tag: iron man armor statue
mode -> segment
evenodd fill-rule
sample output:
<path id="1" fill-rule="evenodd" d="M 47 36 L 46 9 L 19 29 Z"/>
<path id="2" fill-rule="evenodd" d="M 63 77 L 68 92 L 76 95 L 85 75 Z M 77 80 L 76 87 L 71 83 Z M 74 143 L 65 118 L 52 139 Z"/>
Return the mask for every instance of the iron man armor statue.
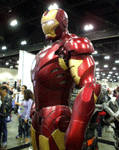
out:
<path id="1" fill-rule="evenodd" d="M 79 37 L 73 34 L 69 34 L 68 29 L 68 17 L 65 11 L 61 9 L 54 9 L 45 12 L 42 17 L 41 22 L 42 28 L 44 33 L 47 40 L 51 40 L 52 44 L 39 52 L 36 56 L 34 61 L 34 65 L 32 69 L 32 80 L 34 89 L 35 101 L 35 108 L 31 114 L 32 120 L 31 135 L 32 141 L 32 145 L 34 150 L 77 150 L 82 149 L 82 145 L 84 140 L 84 134 L 87 126 L 95 108 L 95 104 L 100 93 L 100 85 L 95 82 L 95 78 L 94 74 L 95 66 L 94 60 L 92 56 L 94 49 L 92 43 L 88 39 L 83 37 Z M 74 102 L 73 107 L 71 111 L 70 104 L 70 98 L 72 90 L 76 84 L 81 89 Z"/>

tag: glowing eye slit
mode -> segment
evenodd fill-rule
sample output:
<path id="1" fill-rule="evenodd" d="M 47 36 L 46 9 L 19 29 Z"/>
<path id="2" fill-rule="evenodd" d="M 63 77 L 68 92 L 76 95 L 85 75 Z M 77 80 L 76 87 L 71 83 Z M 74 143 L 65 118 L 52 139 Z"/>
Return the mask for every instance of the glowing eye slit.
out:
<path id="1" fill-rule="evenodd" d="M 47 23 L 49 25 L 54 23 L 54 20 L 48 20 L 50 21 L 43 22 L 42 25 L 45 25 Z"/>
<path id="2" fill-rule="evenodd" d="M 49 25 L 54 23 L 54 20 L 51 20 L 47 21 L 47 24 Z"/>

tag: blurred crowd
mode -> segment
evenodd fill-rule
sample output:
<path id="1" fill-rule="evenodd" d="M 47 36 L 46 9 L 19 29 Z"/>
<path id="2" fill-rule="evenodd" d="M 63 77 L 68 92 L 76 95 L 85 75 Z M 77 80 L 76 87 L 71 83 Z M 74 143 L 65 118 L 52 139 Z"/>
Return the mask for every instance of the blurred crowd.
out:
<path id="1" fill-rule="evenodd" d="M 24 137 L 24 141 L 25 143 L 29 143 L 29 132 L 30 124 L 29 126 L 30 115 L 30 111 L 32 104 L 34 100 L 34 96 L 32 91 L 29 88 L 28 90 L 26 85 L 19 86 L 17 87 L 15 86 L 16 84 L 12 86 L 10 86 L 10 84 L 6 82 L 2 82 L 0 85 L 0 150 L 2 150 L 6 149 L 7 145 L 7 122 L 10 122 L 12 118 L 11 119 L 12 115 L 11 113 L 13 109 L 14 113 L 18 116 L 18 123 L 19 121 L 18 130 L 18 136 L 17 134 L 15 138 L 18 139 Z"/>
<path id="2" fill-rule="evenodd" d="M 34 100 L 34 96 L 32 91 L 29 88 L 28 90 L 26 85 L 18 86 L 16 88 L 16 84 L 11 86 L 10 85 L 10 84 L 6 82 L 2 82 L 0 85 L 0 150 L 2 150 L 6 149 L 7 145 L 7 122 L 10 122 L 11 120 L 12 114 L 11 116 L 12 109 L 15 115 L 16 114 L 18 117 L 18 133 L 15 138 L 17 139 L 24 138 L 24 142 L 27 143 L 29 143 L 29 136 L 30 138 L 29 132 L 30 124 L 29 126 L 30 116 L 30 110 Z M 104 96 L 107 95 L 107 96 L 103 98 L 105 102 L 112 101 L 112 103 L 118 103 L 119 106 L 119 86 L 118 86 L 113 90 L 109 88 L 107 90 L 106 88 L 103 94 Z M 99 112 L 98 119 L 97 117 L 98 129 L 98 136 L 101 137 L 102 137 L 103 118 L 106 114 L 104 111 L 103 112 Z"/>
<path id="3" fill-rule="evenodd" d="M 114 89 L 112 89 L 108 87 L 107 89 L 102 89 L 103 97 L 102 95 L 103 102 L 107 102 L 105 103 L 112 102 L 110 104 L 114 105 L 119 106 L 119 86 L 118 86 Z M 104 119 L 105 115 L 106 117 L 106 112 L 104 111 L 100 112 L 99 111 L 97 119 L 98 127 L 97 126 L 98 133 L 98 137 L 102 137 L 102 128 L 105 127 L 105 130 L 108 131 L 109 129 L 109 124 L 105 124 Z"/>

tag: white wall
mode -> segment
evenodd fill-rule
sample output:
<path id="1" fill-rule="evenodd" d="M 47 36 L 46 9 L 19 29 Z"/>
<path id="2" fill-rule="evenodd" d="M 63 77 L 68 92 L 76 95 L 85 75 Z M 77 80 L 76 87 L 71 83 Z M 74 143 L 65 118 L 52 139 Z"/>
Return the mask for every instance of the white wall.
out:
<path id="1" fill-rule="evenodd" d="M 14 81 L 16 81 L 18 77 L 18 70 L 16 69 L 4 68 L 0 68 L 0 83 L 5 81 L 8 82 L 14 79 Z"/>
<path id="2" fill-rule="evenodd" d="M 35 55 L 25 51 L 20 50 L 19 53 L 19 57 L 20 55 L 19 60 L 19 65 L 18 74 L 18 78 L 21 79 L 21 85 L 26 85 L 27 87 L 28 88 L 32 90 L 33 90 L 33 88 L 31 80 L 31 69 L 33 61 L 35 57 Z"/>

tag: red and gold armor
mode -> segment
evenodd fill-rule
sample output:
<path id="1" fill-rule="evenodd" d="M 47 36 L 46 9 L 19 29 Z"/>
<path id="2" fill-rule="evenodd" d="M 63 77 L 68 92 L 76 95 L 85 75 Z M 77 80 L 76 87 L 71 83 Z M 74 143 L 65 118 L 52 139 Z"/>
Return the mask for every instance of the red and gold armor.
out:
<path id="1" fill-rule="evenodd" d="M 99 95 L 100 91 L 100 85 L 95 82 L 95 78 L 94 74 L 95 66 L 94 60 L 91 54 L 95 51 L 92 44 L 87 38 L 79 37 L 73 34 L 69 34 L 67 27 L 68 27 L 68 17 L 66 13 L 61 9 L 53 9 L 44 13 L 41 20 L 42 28 L 47 40 L 52 40 L 52 44 L 42 50 L 37 54 L 35 59 L 33 63 L 32 76 L 33 88 L 34 86 L 35 103 L 31 112 L 31 116 L 33 120 L 32 124 L 31 133 L 33 149 L 36 150 L 77 150 L 81 149 L 84 139 L 84 135 L 86 128 L 95 108 L 95 104 Z M 70 98 L 72 90 L 76 84 L 81 88 L 81 89 L 74 102 L 73 109 L 70 109 Z"/>

